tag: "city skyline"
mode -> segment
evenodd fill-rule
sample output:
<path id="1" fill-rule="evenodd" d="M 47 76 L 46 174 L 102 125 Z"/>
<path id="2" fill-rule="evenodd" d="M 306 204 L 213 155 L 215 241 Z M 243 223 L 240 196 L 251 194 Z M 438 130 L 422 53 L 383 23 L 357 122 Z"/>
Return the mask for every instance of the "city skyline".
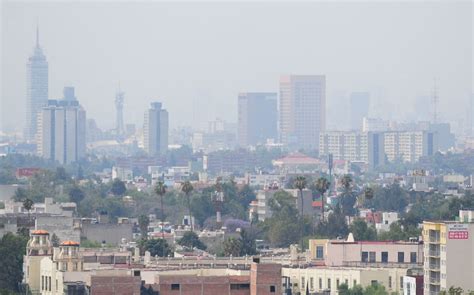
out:
<path id="1" fill-rule="evenodd" d="M 200 6 L 163 3 L 147 3 L 136 6 L 136 10 L 167 11 L 165 18 L 181 13 L 196 25 L 197 36 L 192 37 L 193 28 L 185 25 L 169 27 L 169 32 L 156 25 L 160 23 L 145 13 L 144 20 L 128 27 L 118 23 L 119 16 L 128 14 L 127 4 L 112 3 L 108 8 L 117 15 L 112 17 L 110 25 L 93 26 L 103 6 L 99 4 L 75 3 L 70 7 L 60 3 L 37 3 L 30 5 L 8 2 L 3 5 L 2 33 L 3 37 L 2 114 L 2 129 L 11 130 L 19 126 L 18 118 L 5 110 L 19 110 L 24 102 L 24 77 L 18 69 L 12 72 L 13 67 L 24 62 L 26 52 L 34 41 L 35 22 L 41 21 L 43 46 L 50 63 L 50 97 L 56 97 L 64 85 L 74 86 L 84 102 L 84 106 L 103 129 L 112 129 L 115 123 L 113 112 L 102 112 L 104 103 L 112 108 L 118 81 L 132 102 L 125 103 L 124 123 L 133 123 L 139 126 L 143 123 L 142 112 L 150 102 L 157 99 L 166 103 L 170 112 L 174 114 L 169 126 L 195 125 L 220 117 L 230 122 L 237 122 L 237 107 L 234 97 L 238 92 L 278 91 L 278 76 L 285 74 L 326 74 L 328 83 L 327 104 L 328 128 L 343 128 L 346 109 L 340 106 L 340 100 L 347 102 L 350 91 L 369 91 L 374 103 L 370 113 L 390 119 L 402 119 L 413 111 L 414 97 L 430 94 L 433 84 L 433 76 L 438 77 L 440 119 L 455 122 L 466 115 L 460 111 L 472 89 L 470 26 L 468 26 L 472 11 L 470 3 L 461 2 L 453 5 L 430 3 L 426 6 L 411 4 L 395 9 L 389 4 L 363 4 L 352 14 L 342 14 L 338 17 L 339 25 L 326 31 L 318 28 L 322 25 L 334 23 L 326 17 L 317 22 L 307 17 L 306 10 L 316 13 L 323 11 L 334 13 L 350 4 L 301 3 L 290 8 L 289 16 L 300 13 L 305 17 L 285 28 L 286 22 L 275 29 L 285 29 L 293 41 L 302 44 L 300 58 L 290 56 L 282 51 L 295 52 L 290 46 L 275 47 L 275 37 L 269 27 L 285 14 L 285 4 L 232 4 L 218 5 L 209 10 Z M 259 12 L 269 8 L 274 14 L 267 25 L 257 23 L 264 37 L 250 31 L 250 26 L 237 21 L 234 9 L 246 13 L 251 22 L 255 22 Z M 336 52 L 330 55 L 327 46 L 316 47 L 316 43 L 291 33 L 299 30 L 318 33 L 321 41 L 343 36 L 351 46 L 344 51 L 341 42 L 336 39 L 330 44 Z M 256 41 L 263 49 L 241 50 L 233 62 L 227 54 L 231 47 L 241 48 L 234 40 L 227 45 L 221 42 L 238 32 L 236 40 Z M 340 27 L 350 23 L 365 15 L 368 20 L 357 25 L 369 30 L 357 40 Z M 62 29 L 54 25 L 65 17 L 75 19 L 83 11 L 90 11 L 91 24 L 80 26 L 67 21 Z M 382 14 L 392 18 L 406 14 L 408 24 L 395 28 L 382 20 Z M 403 49 L 403 42 L 408 41 L 423 28 L 426 32 L 414 45 L 415 51 L 407 54 Z M 152 33 L 156 28 L 158 37 L 145 40 L 133 39 L 132 32 L 137 29 Z M 435 21 L 444 16 L 452 15 L 453 11 L 459 12 L 455 21 L 439 29 Z M 377 37 L 384 30 L 395 34 L 389 46 L 377 43 Z M 164 56 L 173 57 L 174 51 L 184 59 L 174 65 L 174 70 Z M 210 51 L 214 56 L 208 55 L 204 40 L 214 42 L 221 39 L 217 48 Z M 251 62 L 255 73 L 245 75 L 242 66 Z M 108 51 L 109 57 L 98 54 L 98 46 Z M 362 48 L 372 53 L 384 52 L 383 56 L 363 54 Z M 197 70 L 207 63 L 207 70 L 198 75 Z M 371 25 L 374 20 L 380 21 L 380 29 Z M 221 21 L 223 28 L 208 27 Z M 55 36 L 62 38 L 71 42 L 56 42 Z M 458 29 L 457 40 L 449 33 Z M 51 5 L 58 9 L 56 13 L 50 14 Z M 187 50 L 192 44 L 197 45 L 194 51 Z M 198 13 L 204 13 L 205 19 L 197 18 Z M 201 61 L 195 59 L 198 53 L 203 55 Z M 419 77 L 415 84 L 410 81 L 414 76 Z M 21 30 L 22 39 L 14 40 Z M 448 44 L 443 46 L 434 46 L 440 42 Z M 150 62 L 156 68 L 151 72 Z M 402 113 L 401 106 L 409 109 Z M 429 63 L 429 67 L 423 67 L 422 63 Z M 402 74 L 401 67 L 409 71 Z M 121 46 L 134 43 L 138 46 Z M 243 64 L 241 59 L 250 59 Z M 219 73 L 219 81 L 214 73 Z M 266 39 L 269 45 L 261 42 Z M 204 108 L 203 100 L 208 102 Z M 405 87 L 396 87 L 402 83 Z"/>

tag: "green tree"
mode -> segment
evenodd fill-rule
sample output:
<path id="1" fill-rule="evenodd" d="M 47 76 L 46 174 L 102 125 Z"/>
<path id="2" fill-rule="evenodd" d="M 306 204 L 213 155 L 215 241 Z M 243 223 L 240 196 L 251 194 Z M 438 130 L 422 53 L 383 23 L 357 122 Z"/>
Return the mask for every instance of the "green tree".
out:
<path id="1" fill-rule="evenodd" d="M 73 185 L 69 190 L 68 194 L 69 194 L 70 201 L 74 202 L 75 203 L 79 206 L 79 203 L 84 199 L 85 195 L 81 188 L 79 186 L 75 185 Z"/>
<path id="2" fill-rule="evenodd" d="M 139 216 L 138 220 L 140 231 L 143 240 L 144 239 L 148 239 L 148 228 L 150 221 L 148 216 L 143 214 Z"/>
<path id="3" fill-rule="evenodd" d="M 54 233 L 53 234 L 51 237 L 51 243 L 53 246 L 54 247 L 59 247 L 60 243 L 60 240 L 58 236 Z"/>
<path id="4" fill-rule="evenodd" d="M 321 197 L 322 207 L 321 206 L 322 214 L 322 218 L 323 222 L 325 218 L 324 215 L 324 211 L 326 202 L 325 201 L 325 194 L 328 189 L 329 189 L 330 183 L 326 178 L 322 177 L 319 177 L 316 183 L 316 188 L 319 193 Z"/>
<path id="5" fill-rule="evenodd" d="M 329 214 L 327 221 L 322 222 L 317 225 L 316 230 L 317 235 L 329 238 L 346 237 L 349 232 L 345 216 L 342 212 L 340 206 L 336 206 L 332 213 Z"/>
<path id="6" fill-rule="evenodd" d="M 34 203 L 31 199 L 27 198 L 23 201 L 23 208 L 28 211 L 28 219 L 30 219 L 30 212 L 34 205 Z"/>
<path id="7" fill-rule="evenodd" d="M 196 233 L 192 231 L 186 231 L 183 236 L 178 242 L 179 245 L 186 247 L 190 249 L 197 248 L 203 250 L 207 248 L 205 244 L 201 241 Z"/>
<path id="8" fill-rule="evenodd" d="M 370 226 L 368 226 L 366 222 L 363 220 L 358 218 L 354 220 L 350 226 L 350 232 L 352 232 L 354 236 L 354 239 L 358 241 L 372 241 L 377 239 L 377 233 L 374 227 Z"/>
<path id="9" fill-rule="evenodd" d="M 240 239 L 232 237 L 230 237 L 225 240 L 223 244 L 224 255 L 227 256 L 240 256 L 240 254 L 242 250 L 242 242 Z"/>
<path id="10" fill-rule="evenodd" d="M 26 246 L 28 239 L 28 237 L 24 235 L 15 235 L 11 233 L 7 233 L 0 239 L 0 290 L 6 290 L 14 292 L 18 292 L 19 291 L 18 287 L 22 280 L 23 276 L 23 256 L 26 250 Z"/>
<path id="11" fill-rule="evenodd" d="M 307 181 L 305 177 L 303 176 L 297 176 L 294 183 L 294 188 L 295 188 L 299 191 L 300 205 L 300 212 L 302 216 L 300 217 L 303 217 L 304 209 L 304 203 L 303 190 L 305 189 L 307 185 Z M 301 252 L 303 249 L 303 239 L 304 235 L 303 228 L 304 226 L 303 222 L 303 218 L 300 218 L 300 229 L 299 227 L 300 233 L 300 246 Z"/>
<path id="12" fill-rule="evenodd" d="M 24 201 L 27 197 L 28 199 L 28 190 L 22 187 L 18 187 L 15 191 L 13 198 L 15 201 L 20 202 Z"/>
<path id="13" fill-rule="evenodd" d="M 254 255 L 257 253 L 256 249 L 255 236 L 252 235 L 249 231 L 245 229 L 241 229 L 240 236 L 242 246 L 240 255 L 242 256 L 247 255 Z"/>
<path id="14" fill-rule="evenodd" d="M 162 223 L 161 230 L 162 238 L 164 238 L 164 225 L 163 223 L 165 219 L 163 203 L 163 196 L 164 196 L 166 192 L 166 188 L 167 188 L 163 181 L 158 181 L 155 187 L 155 193 L 160 196 L 160 200 L 161 216 L 160 218 Z"/>
<path id="15" fill-rule="evenodd" d="M 149 251 L 151 255 L 151 256 L 155 256 L 166 257 L 172 254 L 172 250 L 168 243 L 165 239 L 150 239 L 142 242 L 142 247 L 143 251 Z"/>
<path id="16" fill-rule="evenodd" d="M 186 198 L 186 203 L 188 211 L 190 224 L 191 232 L 193 229 L 192 217 L 191 210 L 191 205 L 190 194 L 193 190 L 194 188 L 190 181 L 186 181 L 182 184 L 181 189 L 184 194 L 185 194 Z"/>
<path id="17" fill-rule="evenodd" d="M 117 178 L 113 180 L 111 190 L 112 194 L 117 197 L 119 196 L 123 196 L 124 195 L 126 191 L 126 187 L 124 182 Z"/>
<path id="18" fill-rule="evenodd" d="M 342 212 L 343 215 L 350 216 L 354 214 L 354 206 L 356 202 L 356 197 L 354 192 L 354 188 L 352 176 L 348 174 L 345 174 L 340 180 L 341 185 L 342 187 L 342 191 L 340 195 L 340 204 Z"/>

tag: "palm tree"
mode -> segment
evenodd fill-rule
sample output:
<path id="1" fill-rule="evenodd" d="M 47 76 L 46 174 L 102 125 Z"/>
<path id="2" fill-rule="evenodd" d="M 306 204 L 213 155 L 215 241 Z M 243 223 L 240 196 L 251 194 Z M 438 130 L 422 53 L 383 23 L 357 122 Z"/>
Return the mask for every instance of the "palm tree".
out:
<path id="1" fill-rule="evenodd" d="M 303 241 L 304 231 L 303 226 L 304 228 L 304 222 L 303 218 L 304 216 L 303 212 L 304 212 L 303 202 L 304 200 L 303 195 L 303 191 L 306 187 L 307 183 L 306 178 L 303 176 L 297 176 L 294 182 L 294 188 L 298 189 L 299 193 L 300 201 L 300 210 L 301 208 L 300 224 L 301 238 L 300 243 L 301 251 L 303 251 Z"/>
<path id="2" fill-rule="evenodd" d="M 163 239 L 164 237 L 164 216 L 163 197 L 166 192 L 166 188 L 167 188 L 163 181 L 159 180 L 161 181 L 158 181 L 155 187 L 155 193 L 160 196 L 161 212 L 161 219 L 162 223 L 161 228 L 161 234 Z"/>
<path id="3" fill-rule="evenodd" d="M 23 201 L 23 208 L 28 211 L 28 220 L 30 220 L 30 211 L 33 207 L 34 206 L 34 202 L 31 199 L 27 198 Z"/>
<path id="4" fill-rule="evenodd" d="M 148 237 L 148 228 L 150 221 L 148 216 L 143 214 L 139 216 L 138 221 L 141 234 L 143 240 L 146 240 Z"/>
<path id="5" fill-rule="evenodd" d="M 188 210 L 189 217 L 190 221 L 190 226 L 192 232 L 193 230 L 193 226 L 192 222 L 191 209 L 190 198 L 190 194 L 193 190 L 194 189 L 193 186 L 190 181 L 185 181 L 183 184 L 182 182 L 181 191 L 185 193 Z"/>
<path id="6" fill-rule="evenodd" d="M 319 192 L 321 196 L 322 206 L 321 208 L 322 212 L 322 221 L 324 221 L 325 199 L 325 194 L 328 189 L 329 189 L 330 183 L 326 178 L 322 177 L 321 177 L 317 179 L 316 186 L 317 191 Z"/>
<path id="7" fill-rule="evenodd" d="M 373 188 L 368 186 L 369 187 L 365 187 L 364 191 L 364 195 L 365 199 L 369 200 L 373 199 L 374 195 L 374 190 Z"/>

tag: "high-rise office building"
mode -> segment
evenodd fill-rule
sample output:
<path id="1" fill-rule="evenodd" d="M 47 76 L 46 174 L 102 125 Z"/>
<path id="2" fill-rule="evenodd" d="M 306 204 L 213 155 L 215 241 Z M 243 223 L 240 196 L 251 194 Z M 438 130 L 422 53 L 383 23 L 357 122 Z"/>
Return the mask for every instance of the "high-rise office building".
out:
<path id="1" fill-rule="evenodd" d="M 66 164 L 78 161 L 85 156 L 86 144 L 86 112 L 79 104 L 74 94 L 74 88 L 67 86 L 64 90 L 64 97 L 60 100 L 49 100 L 48 105 L 42 108 L 38 117 L 38 125 L 37 144 L 38 154 L 45 158 L 57 161 L 61 164 Z"/>
<path id="2" fill-rule="evenodd" d="M 356 131 L 362 130 L 363 118 L 368 116 L 368 114 L 370 103 L 370 94 L 367 92 L 353 92 L 350 96 L 350 115 L 351 129 Z"/>
<path id="3" fill-rule="evenodd" d="M 24 136 L 26 140 L 34 140 L 37 133 L 37 128 L 38 115 L 43 107 L 48 104 L 48 63 L 44 54 L 43 53 L 39 43 L 39 31 L 37 27 L 36 38 L 36 45 L 33 54 L 29 57 L 27 65 L 27 78 L 26 101 L 26 124 L 24 132 Z"/>
<path id="4" fill-rule="evenodd" d="M 318 148 L 319 142 L 319 133 L 325 130 L 326 124 L 326 78 L 322 75 L 293 75 L 291 76 L 283 76 L 280 80 L 280 138 L 282 143 L 294 148 L 301 148 L 314 149 Z"/>
<path id="5" fill-rule="evenodd" d="M 240 145 L 244 146 L 261 144 L 265 144 L 267 139 L 277 139 L 277 93 L 259 93 L 240 93 L 238 97 L 238 140 Z"/>
<path id="6" fill-rule="evenodd" d="M 150 109 L 145 112 L 144 126 L 143 130 L 144 134 L 144 148 L 146 152 L 150 155 L 155 155 L 166 152 L 168 147 L 168 133 L 169 125 L 168 112 L 164 109 L 162 109 L 162 103 L 158 102 L 153 102 Z"/>

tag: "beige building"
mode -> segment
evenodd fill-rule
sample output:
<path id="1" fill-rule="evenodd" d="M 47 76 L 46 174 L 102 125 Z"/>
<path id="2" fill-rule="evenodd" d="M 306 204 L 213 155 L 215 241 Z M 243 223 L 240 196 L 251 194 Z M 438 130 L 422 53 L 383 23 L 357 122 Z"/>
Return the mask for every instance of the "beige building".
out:
<path id="1" fill-rule="evenodd" d="M 474 212 L 467 210 L 461 210 L 459 216 L 459 221 L 425 221 L 423 224 L 423 238 L 425 242 L 424 259 L 424 294 L 430 295 L 439 293 L 448 289 L 453 286 L 460 287 L 465 291 L 474 291 Z"/>
<path id="2" fill-rule="evenodd" d="M 386 267 L 411 268 L 422 267 L 423 263 L 423 243 L 418 241 L 414 242 L 395 241 L 354 241 L 351 234 L 347 240 L 335 240 L 319 239 L 309 240 L 310 259 L 319 265 L 332 266 L 374 267 Z"/>
<path id="3" fill-rule="evenodd" d="M 263 221 L 267 218 L 270 218 L 272 215 L 272 211 L 269 204 L 270 200 L 273 199 L 274 194 L 282 190 L 276 189 L 266 189 L 262 190 L 258 190 L 256 196 L 256 200 L 250 204 L 250 211 L 249 215 L 251 220 L 255 215 L 259 221 Z M 312 194 L 311 190 L 307 189 L 303 189 L 303 210 L 301 210 L 301 199 L 299 195 L 299 191 L 296 189 L 284 189 L 284 191 L 290 194 L 294 198 L 295 204 L 295 208 L 297 208 L 298 212 L 307 216 L 313 216 L 318 213 L 313 209 L 312 205 L 313 201 Z"/>
<path id="4" fill-rule="evenodd" d="M 376 283 L 383 285 L 389 292 L 395 292 L 402 293 L 403 283 L 403 278 L 409 270 L 405 268 L 384 268 L 332 267 L 314 267 L 310 268 L 283 268 L 282 271 L 283 280 L 286 287 L 291 289 L 294 295 L 300 292 L 305 295 L 307 288 L 310 293 L 318 292 L 327 292 L 331 294 L 338 294 L 338 287 L 342 284 L 347 284 L 349 288 L 359 285 L 366 287 Z"/>
<path id="5" fill-rule="evenodd" d="M 325 130 L 326 124 L 326 77 L 323 75 L 293 75 L 280 77 L 280 132 L 281 142 L 293 147 L 304 148 L 318 148 L 319 140 L 319 133 Z"/>

